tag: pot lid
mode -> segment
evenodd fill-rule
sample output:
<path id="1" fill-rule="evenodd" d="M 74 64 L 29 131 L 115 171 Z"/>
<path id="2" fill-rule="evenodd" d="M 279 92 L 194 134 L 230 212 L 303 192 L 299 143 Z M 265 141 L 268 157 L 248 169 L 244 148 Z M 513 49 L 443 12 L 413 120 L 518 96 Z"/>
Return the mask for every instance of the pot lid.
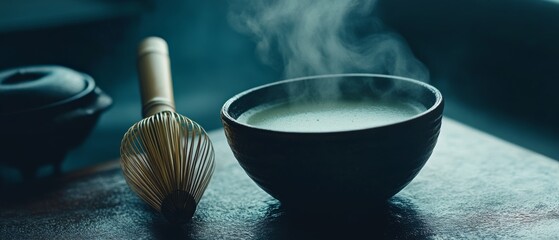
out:
<path id="1" fill-rule="evenodd" d="M 39 110 L 47 110 L 70 104 L 86 95 L 95 89 L 95 83 L 89 76 L 78 72 L 71 69 L 59 66 L 32 66 L 12 69 L 0 72 L 0 115 L 7 115 L 16 114 Z"/>

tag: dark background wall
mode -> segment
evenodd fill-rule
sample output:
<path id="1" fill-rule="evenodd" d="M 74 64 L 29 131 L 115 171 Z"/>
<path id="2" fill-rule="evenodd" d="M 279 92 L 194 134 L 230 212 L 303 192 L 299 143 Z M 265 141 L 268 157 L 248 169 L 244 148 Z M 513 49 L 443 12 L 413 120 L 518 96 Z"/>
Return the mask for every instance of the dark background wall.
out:
<path id="1" fill-rule="evenodd" d="M 140 119 L 140 104 L 135 63 L 136 44 L 145 36 L 156 35 L 164 38 L 169 42 L 177 106 L 178 111 L 201 124 L 208 130 L 220 128 L 219 110 L 225 100 L 244 89 L 282 79 L 281 70 L 266 66 L 259 62 L 254 51 L 255 45 L 250 38 L 234 31 L 227 22 L 228 1 L 170 1 L 105 1 L 101 0 L 81 1 L 58 0 L 54 1 L 23 0 L 0 2 L 0 69 L 39 64 L 60 64 L 92 75 L 99 86 L 113 98 L 115 104 L 101 119 L 93 133 L 83 145 L 69 154 L 63 165 L 63 170 L 71 170 L 117 158 L 121 137 L 131 125 Z M 559 84 L 559 2 L 539 0 L 446 1 L 442 0 L 415 1 L 411 0 L 386 0 L 379 2 L 377 12 L 389 27 L 400 33 L 408 42 L 417 57 L 427 65 L 431 73 L 431 83 L 441 89 L 447 101 L 446 115 L 559 160 L 559 99 L 556 94 Z"/>
<path id="2" fill-rule="evenodd" d="M 457 1 L 431 0 L 421 1 L 401 0 L 381 1 L 379 13 L 387 24 L 393 27 L 405 37 L 416 54 L 430 68 L 432 83 L 443 91 L 447 99 L 446 114 L 468 124 L 557 159 L 559 154 L 559 43 L 559 1 L 479 0 Z"/>

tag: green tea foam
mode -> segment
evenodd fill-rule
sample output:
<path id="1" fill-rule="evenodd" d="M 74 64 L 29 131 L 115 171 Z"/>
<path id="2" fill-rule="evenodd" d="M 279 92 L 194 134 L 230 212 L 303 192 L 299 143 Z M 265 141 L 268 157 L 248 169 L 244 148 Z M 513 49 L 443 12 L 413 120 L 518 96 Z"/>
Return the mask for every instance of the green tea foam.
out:
<path id="1" fill-rule="evenodd" d="M 239 116 L 237 120 L 244 123 L 261 128 L 280 131 L 295 132 L 320 132 L 343 131 L 374 127 L 399 122 L 410 118 L 426 110 L 425 107 L 419 104 L 414 104 L 395 101 L 381 100 L 351 101 L 347 100 L 339 100 L 335 101 L 285 103 L 262 105 L 249 110 Z"/>

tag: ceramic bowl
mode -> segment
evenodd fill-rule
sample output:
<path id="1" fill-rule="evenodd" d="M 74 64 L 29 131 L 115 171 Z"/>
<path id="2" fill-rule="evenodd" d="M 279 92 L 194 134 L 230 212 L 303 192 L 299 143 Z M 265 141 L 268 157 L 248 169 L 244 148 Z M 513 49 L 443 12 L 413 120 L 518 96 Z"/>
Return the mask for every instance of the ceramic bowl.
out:
<path id="1" fill-rule="evenodd" d="M 357 211 L 381 204 L 404 188 L 418 173 L 431 155 L 439 134 L 443 110 L 443 99 L 441 93 L 434 87 L 422 82 L 402 77 L 370 74 L 343 74 L 306 77 L 282 81 L 254 88 L 243 92 L 229 99 L 224 105 L 221 111 L 221 118 L 229 145 L 239 163 L 251 179 L 264 190 L 288 208 L 306 211 L 338 212 Z M 250 125 L 237 119 L 245 112 L 259 106 L 272 103 L 307 100 L 322 101 L 343 98 L 355 99 L 364 97 L 370 99 L 390 99 L 422 105 L 425 110 L 409 118 L 380 126 L 329 132 L 304 132 L 272 130 Z"/>

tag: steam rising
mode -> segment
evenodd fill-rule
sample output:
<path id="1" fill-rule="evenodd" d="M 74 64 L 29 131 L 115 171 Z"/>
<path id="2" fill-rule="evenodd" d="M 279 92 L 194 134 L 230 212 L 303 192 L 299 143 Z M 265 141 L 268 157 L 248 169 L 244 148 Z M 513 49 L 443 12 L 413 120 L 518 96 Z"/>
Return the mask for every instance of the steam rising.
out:
<path id="1" fill-rule="evenodd" d="M 425 81 L 429 78 L 427 69 L 413 55 L 401 37 L 395 33 L 388 31 L 374 15 L 375 0 L 261 0 L 257 1 L 247 0 L 230 0 L 230 10 L 229 19 L 231 24 L 239 31 L 251 35 L 257 42 L 257 52 L 259 56 L 266 64 L 282 67 L 286 78 L 323 74 L 357 72 L 377 73 L 403 76 Z"/>

